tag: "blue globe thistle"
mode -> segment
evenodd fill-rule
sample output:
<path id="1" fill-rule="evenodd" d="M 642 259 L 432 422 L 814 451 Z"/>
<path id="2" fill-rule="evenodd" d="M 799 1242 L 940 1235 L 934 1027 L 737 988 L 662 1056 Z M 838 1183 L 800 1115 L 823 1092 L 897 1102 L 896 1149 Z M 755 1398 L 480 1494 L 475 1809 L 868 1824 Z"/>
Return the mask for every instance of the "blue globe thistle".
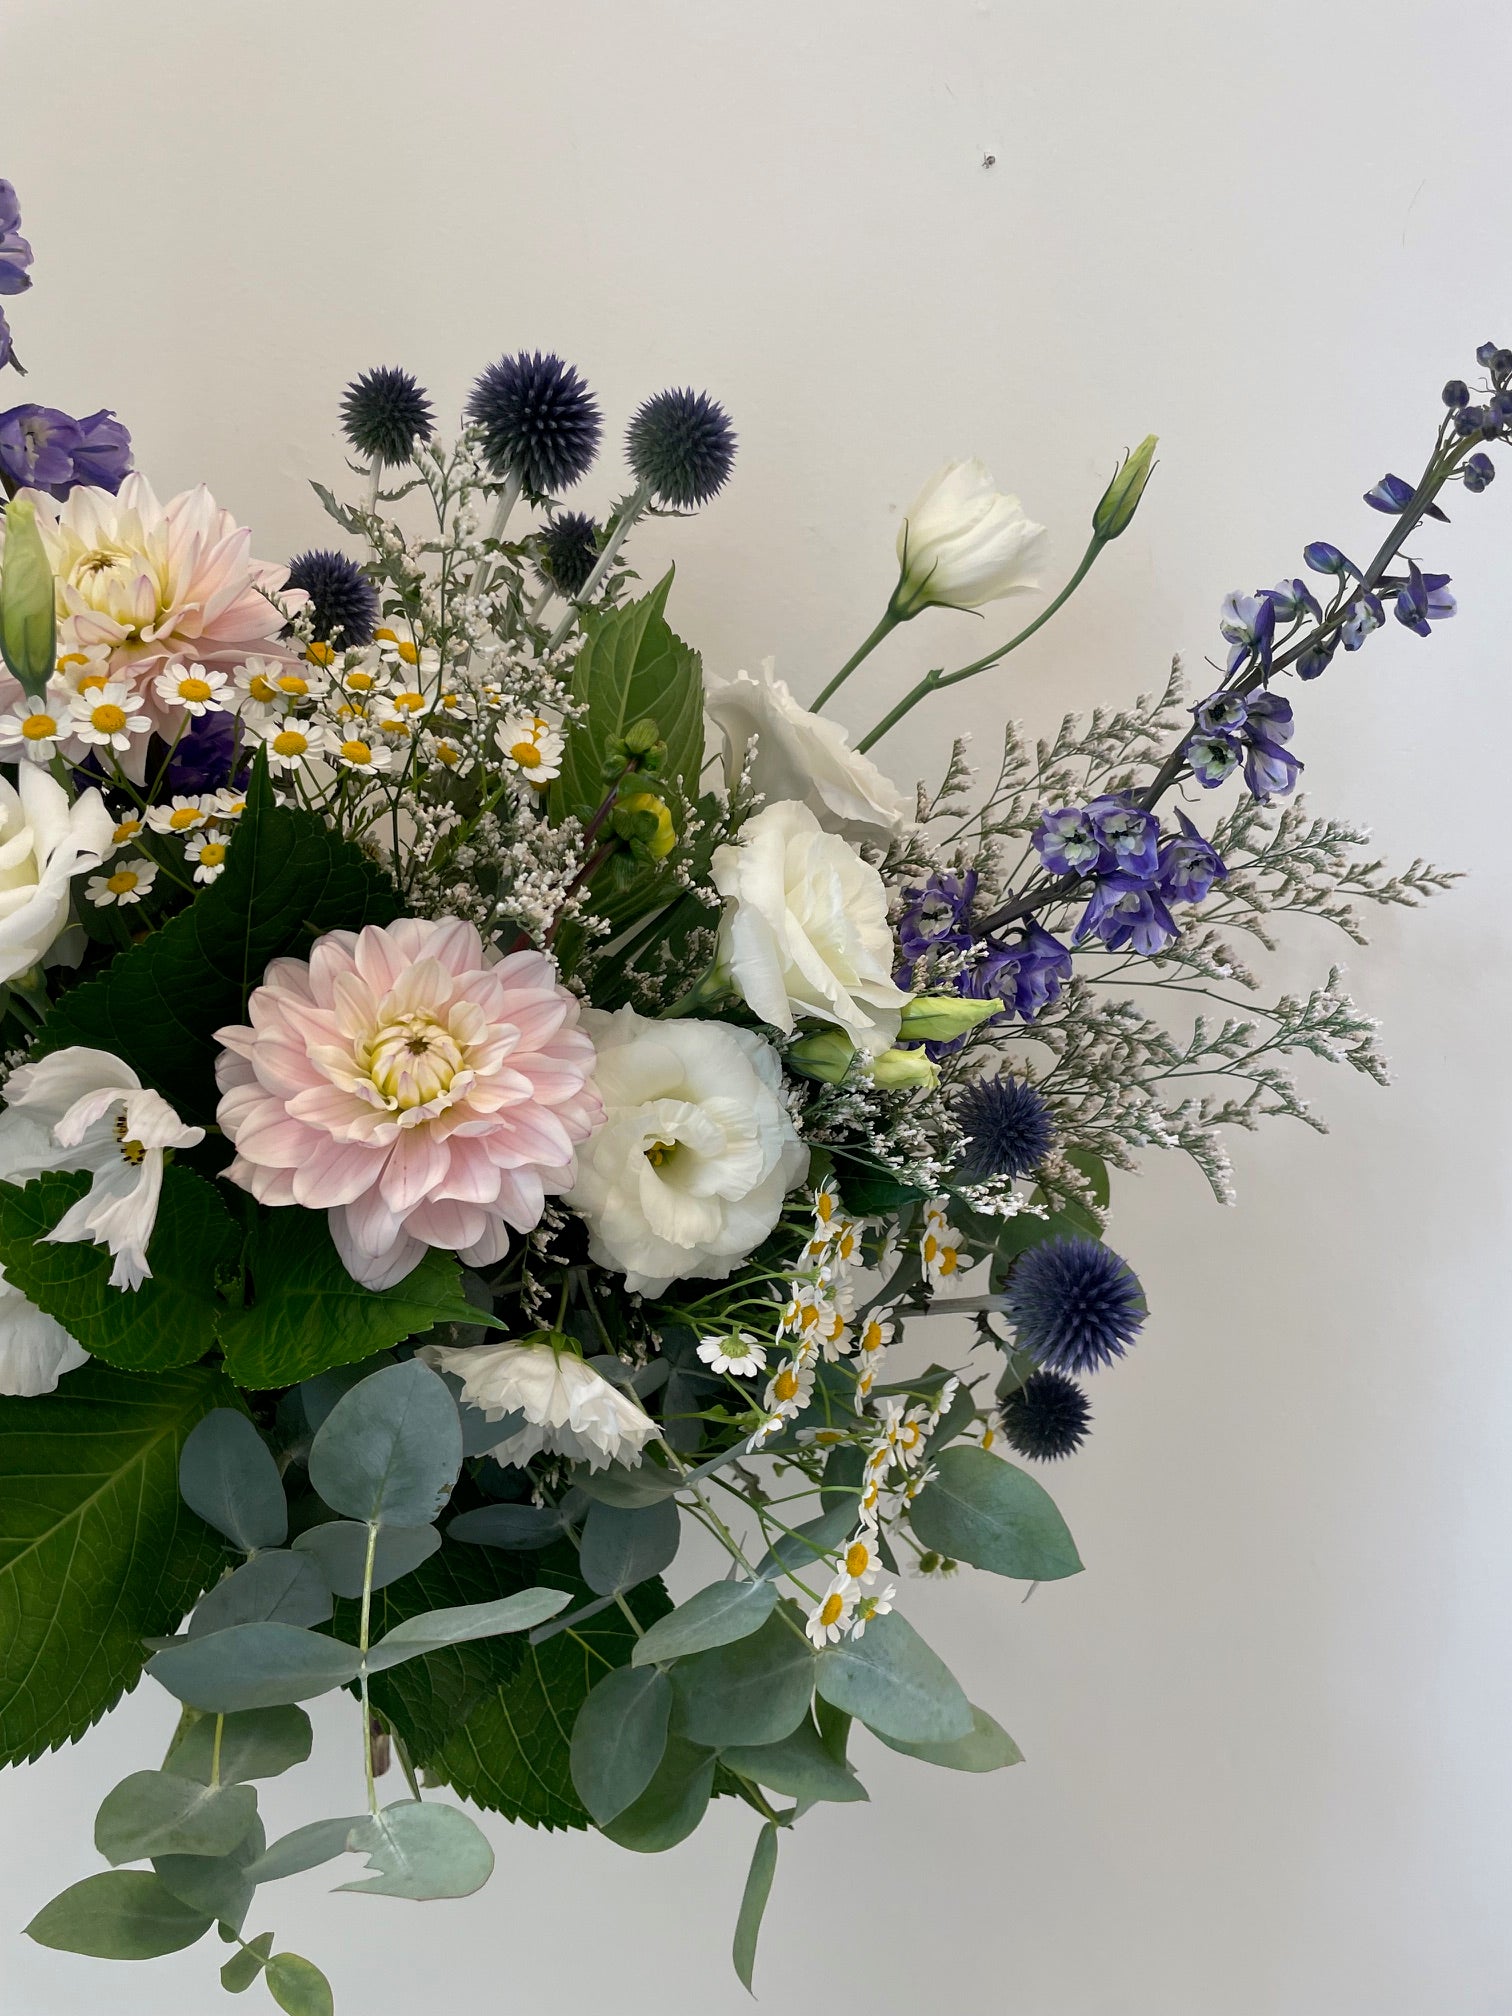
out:
<path id="1" fill-rule="evenodd" d="M 599 549 L 599 528 L 590 514 L 558 511 L 537 536 L 536 547 L 540 571 L 552 587 L 569 599 L 575 597 L 585 585 L 597 561 Z"/>
<path id="2" fill-rule="evenodd" d="M 706 503 L 726 484 L 733 465 L 737 438 L 726 412 L 706 394 L 687 389 L 672 389 L 653 396 L 638 409 L 627 429 L 627 455 L 638 481 L 648 486 L 657 503 L 686 510 Z"/>
<path id="3" fill-rule="evenodd" d="M 416 444 L 430 440 L 434 426 L 434 413 L 428 397 L 412 375 L 396 367 L 378 367 L 361 375 L 345 389 L 341 411 L 343 429 L 353 448 L 368 461 L 396 467 L 410 461 Z"/>
<path id="4" fill-rule="evenodd" d="M 1043 1162 L 1054 1140 L 1054 1126 L 1048 1104 L 1038 1091 L 1022 1079 L 1005 1073 L 969 1084 L 957 1097 L 954 1111 L 966 1138 L 960 1173 L 969 1181 L 983 1181 L 994 1177 L 1015 1178 L 1028 1174 Z"/>
<path id="5" fill-rule="evenodd" d="M 553 354 L 523 352 L 503 358 L 481 372 L 467 401 L 466 416 L 483 430 L 483 452 L 496 478 L 517 474 L 531 499 L 546 497 L 572 486 L 587 472 L 597 453 L 603 425 L 598 404 L 576 371 Z"/>
<path id="6" fill-rule="evenodd" d="M 998 1402 L 1004 1437 L 1016 1452 L 1035 1460 L 1055 1460 L 1071 1455 L 1084 1443 L 1090 1430 L 1091 1408 L 1080 1386 L 1060 1372 L 1043 1370 L 1033 1373 L 1021 1386 Z"/>
<path id="7" fill-rule="evenodd" d="M 288 588 L 305 590 L 310 598 L 309 610 L 314 639 L 344 648 L 364 646 L 371 641 L 379 614 L 378 594 L 359 566 L 348 557 L 333 550 L 311 550 L 296 557 L 289 565 Z"/>
<path id="8" fill-rule="evenodd" d="M 1125 1261 L 1095 1239 L 1063 1235 L 1030 1248 L 1017 1260 L 1005 1290 L 1005 1312 L 1015 1329 L 1018 1347 L 1030 1353 L 1040 1364 L 1065 1373 L 1085 1374 L 1120 1358 L 1142 1329 L 1148 1311 L 1140 1284 Z"/>

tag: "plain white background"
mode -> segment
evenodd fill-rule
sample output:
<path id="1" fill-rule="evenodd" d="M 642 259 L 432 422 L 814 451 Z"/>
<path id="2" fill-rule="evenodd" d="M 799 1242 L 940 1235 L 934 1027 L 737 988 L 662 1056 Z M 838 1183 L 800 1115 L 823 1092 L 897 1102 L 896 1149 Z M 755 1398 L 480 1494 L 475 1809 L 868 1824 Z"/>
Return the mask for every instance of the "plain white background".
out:
<path id="1" fill-rule="evenodd" d="M 1121 700 L 1216 647 L 1219 598 L 1295 571 L 1306 539 L 1375 544 L 1360 493 L 1388 467 L 1416 476 L 1445 377 L 1471 374 L 1478 340 L 1511 340 L 1505 8 L 1434 0 L 929 0 L 589 0 L 543 8 L 496 0 L 10 0 L 0 38 L 6 100 L 1 168 L 20 188 L 38 279 L 11 316 L 32 377 L 8 396 L 121 412 L 161 493 L 204 479 L 276 557 L 326 536 L 306 477 L 340 478 L 339 391 L 365 365 L 403 361 L 453 414 L 482 363 L 520 345 L 555 347 L 583 368 L 614 424 L 663 383 L 705 384 L 728 404 L 742 436 L 736 481 L 698 522 L 648 532 L 635 556 L 648 578 L 676 555 L 675 620 L 722 672 L 767 655 L 810 695 L 871 624 L 890 587 L 896 514 L 944 454 L 979 454 L 1053 531 L 1058 579 L 1119 449 L 1158 430 L 1163 460 L 1136 527 L 1009 672 L 921 715 L 881 753 L 905 779 L 937 767 L 952 728 L 1014 712 L 1047 729 L 1068 705 Z M 1509 1379 L 1506 713 L 1512 471 L 1417 545 L 1454 575 L 1463 613 L 1428 643 L 1396 627 L 1303 694 L 1297 744 L 1317 803 L 1373 824 L 1382 851 L 1474 871 L 1426 913 L 1385 915 L 1351 982 L 1386 1025 L 1396 1087 L 1309 1073 L 1332 1136 L 1281 1126 L 1236 1146 L 1240 1207 L 1221 1211 L 1184 1164 L 1118 1182 L 1114 1237 L 1144 1278 L 1155 1314 L 1136 1354 L 1097 1382 L 1094 1440 L 1053 1482 L 1089 1571 L 1032 1599 L 984 1577 L 907 1591 L 910 1614 L 1024 1745 L 1027 1766 L 983 1781 L 930 1772 L 868 1745 L 872 1807 L 817 1812 L 785 1846 L 758 1967 L 762 2001 L 791 2012 L 987 2008 L 1049 2016 L 1498 2016 L 1512 2006 Z M 328 1894 L 318 1873 L 269 1893 L 280 1938 L 328 1968 L 345 2011 L 499 2003 L 705 2016 L 746 2006 L 726 1959 L 751 1816 L 726 1810 L 664 1861 L 497 1825 L 498 1876 L 472 1901 L 417 1909 Z M 133 1971 L 41 1952 L 17 1935 L 46 1897 L 89 1869 L 92 1808 L 114 1778 L 156 1759 L 172 1722 L 167 1700 L 145 1689 L 79 1748 L 0 1781 L 0 2006 L 8 2016 L 217 2008 L 213 1948 Z M 927 666 L 1005 635 L 1016 610 L 921 619 L 846 689 L 846 719 L 862 730 Z M 349 1809 L 357 1784 L 350 1723 L 320 1720 L 319 1811 Z M 1313 926 L 1290 932 L 1278 982 L 1318 977 L 1336 949 Z M 318 1810 L 284 1780 L 267 1801 L 281 1827 Z M 600 508 L 624 479 L 613 449 L 581 493 Z"/>

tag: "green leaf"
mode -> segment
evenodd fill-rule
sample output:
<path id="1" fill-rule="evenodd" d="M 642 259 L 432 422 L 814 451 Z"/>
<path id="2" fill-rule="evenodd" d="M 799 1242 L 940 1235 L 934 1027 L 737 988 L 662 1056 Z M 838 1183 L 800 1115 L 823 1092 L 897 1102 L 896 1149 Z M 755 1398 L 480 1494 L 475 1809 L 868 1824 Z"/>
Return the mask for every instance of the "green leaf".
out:
<path id="1" fill-rule="evenodd" d="M 374 1875 L 337 1886 L 340 1890 L 390 1895 L 422 1900 L 467 1896 L 482 1887 L 493 1871 L 494 1853 L 482 1831 L 457 1807 L 406 1799 L 365 1818 L 350 1830 L 350 1852 L 366 1855 Z"/>
<path id="2" fill-rule="evenodd" d="M 313 1625 L 328 1621 L 332 1610 L 331 1592 L 315 1563 L 302 1552 L 270 1548 L 212 1587 L 199 1602 L 189 1625 L 191 1639 L 248 1622 L 278 1622 L 297 1625 Z"/>
<path id="3" fill-rule="evenodd" d="M 44 1907 L 25 1929 L 28 1936 L 45 1947 L 107 1959 L 143 1959 L 163 1956 L 194 1944 L 210 1926 L 213 1918 L 179 1901 L 156 1874 L 144 1871 L 112 1871 L 95 1875 L 70 1887 Z"/>
<path id="4" fill-rule="evenodd" d="M 908 1741 L 946 1742 L 969 1735 L 974 1726 L 970 1705 L 950 1671 L 900 1614 L 893 1612 L 874 1618 L 860 1639 L 853 1636 L 824 1651 L 818 1659 L 817 1689 L 824 1698 L 876 1731 Z"/>
<path id="5" fill-rule="evenodd" d="M 634 1509 L 598 1502 L 589 1507 L 580 1543 L 580 1569 L 589 1588 L 600 1594 L 619 1593 L 662 1572 L 676 1555 L 681 1535 L 681 1519 L 676 1500 L 666 1497 L 659 1502 Z"/>
<path id="6" fill-rule="evenodd" d="M 259 1935 L 228 1960 L 219 1972 L 223 1989 L 232 1994 L 242 1993 L 253 1984 L 261 1973 L 271 1952 L 274 1936 L 271 1931 Z"/>
<path id="7" fill-rule="evenodd" d="M 789 1736 L 769 1745 L 728 1747 L 721 1753 L 721 1763 L 741 1776 L 806 1804 L 818 1802 L 850 1803 L 867 1801 L 868 1795 L 850 1765 L 835 1760 L 812 1721 L 806 1717 Z"/>
<path id="8" fill-rule="evenodd" d="M 228 1370 L 240 1387 L 258 1390 L 297 1383 L 332 1367 L 354 1364 L 445 1322 L 477 1323 L 478 1315 L 462 1293 L 460 1264 L 449 1254 L 432 1247 L 410 1273 L 392 1287 L 378 1293 L 361 1287 L 346 1270 L 331 1240 L 324 1214 L 292 1207 L 258 1210 L 247 1246 L 247 1264 L 254 1299 L 247 1307 L 222 1313 L 221 1330 Z"/>
<path id="9" fill-rule="evenodd" d="M 556 1507 L 509 1503 L 482 1505 L 451 1520 L 446 1530 L 448 1538 L 463 1544 L 530 1551 L 547 1546 L 564 1535 L 566 1522 Z"/>
<path id="10" fill-rule="evenodd" d="M 967 1736 L 945 1742 L 907 1742 L 874 1730 L 882 1742 L 894 1750 L 944 1768 L 973 1773 L 985 1773 L 1023 1762 L 1022 1753 L 1012 1738 L 983 1709 L 972 1706 L 973 1728 Z"/>
<path id="11" fill-rule="evenodd" d="M 1060 1579 L 1080 1572 L 1083 1565 L 1063 1519 L 1046 1491 L 1027 1473 L 976 1446 L 958 1446 L 943 1451 L 935 1460 L 936 1475 L 911 1506 L 911 1522 L 918 1539 L 927 1547 L 974 1566 L 1008 1577 L 1036 1581 Z"/>
<path id="12" fill-rule="evenodd" d="M 222 1925 L 240 1932 L 256 1890 L 246 1872 L 251 1863 L 264 1851 L 265 1839 L 261 1823 L 256 1817 L 251 1829 L 237 1847 L 224 1855 L 179 1854 L 153 1855 L 152 1860 L 154 1871 L 178 1899 L 195 1910 L 209 1913 Z"/>
<path id="13" fill-rule="evenodd" d="M 289 2016 L 334 2016 L 334 1997 L 328 1980 L 313 1963 L 294 1953 L 280 1953 L 269 1959 L 266 1965 L 266 1984 L 277 2006 Z"/>
<path id="14" fill-rule="evenodd" d="M 221 1026 L 244 1022 L 247 998 L 277 955 L 306 956 L 315 938 L 330 930 L 390 922 L 400 911 L 396 896 L 377 866 L 357 846 L 334 835 L 319 814 L 275 805 L 260 756 L 223 874 L 178 915 L 113 960 L 102 976 L 75 987 L 56 1004 L 34 1049 L 38 1056 L 75 1043 L 99 1048 L 125 1060 L 189 1122 L 209 1123 L 216 1116 L 215 1033 Z"/>
<path id="15" fill-rule="evenodd" d="M 700 1823 L 711 1797 L 716 1761 L 714 1753 L 672 1734 L 657 1770 L 640 1798 L 600 1830 L 621 1847 L 644 1853 L 664 1852 L 689 1836 Z"/>
<path id="16" fill-rule="evenodd" d="M 56 1393 L 29 1399 L 0 1399 L 0 1762 L 21 1762 L 80 1735 L 136 1681 L 146 1656 L 142 1639 L 174 1630 L 225 1558 L 216 1536 L 182 1503 L 176 1483 L 180 1450 L 192 1426 L 209 1410 L 233 1402 L 233 1392 L 215 1369 L 200 1366 L 143 1378 L 92 1362 L 68 1376 Z"/>
<path id="17" fill-rule="evenodd" d="M 280 1622 L 246 1623 L 208 1636 L 187 1640 L 154 1654 L 147 1672 L 181 1702 L 206 1712 L 225 1713 L 302 1701 L 346 1684 L 356 1677 L 361 1662 L 355 1649 L 334 1638 Z"/>
<path id="18" fill-rule="evenodd" d="M 310 1718 L 297 1706 L 281 1705 L 229 1714 L 222 1718 L 219 1767 L 223 1785 L 276 1776 L 309 1758 L 313 1742 Z M 193 1722 L 171 1749 L 163 1769 L 205 1785 L 212 1777 L 217 1717 L 203 1716 Z"/>
<path id="19" fill-rule="evenodd" d="M 792 1732 L 807 1712 L 815 1684 L 815 1655 L 804 1637 L 781 1608 L 754 1634 L 677 1661 L 672 1673 L 676 1699 L 673 1727 L 679 1735 L 712 1749 L 731 1744 L 758 1745 L 774 1742 Z"/>
<path id="20" fill-rule="evenodd" d="M 180 1457 L 179 1483 L 182 1496 L 194 1511 L 246 1553 L 281 1548 L 288 1534 L 287 1506 L 278 1466 L 269 1448 L 247 1415 L 237 1410 L 217 1409 L 200 1421 L 190 1433 Z"/>
<path id="21" fill-rule="evenodd" d="M 672 1497 L 680 1487 L 681 1479 L 648 1458 L 634 1469 L 614 1462 L 598 1472 L 584 1465 L 574 1467 L 571 1482 L 594 1502 L 629 1509 L 648 1506 Z"/>
<path id="22" fill-rule="evenodd" d="M 249 1866 L 247 1875 L 257 1885 L 283 1879 L 321 1865 L 348 1851 L 350 1834 L 370 1816 L 364 1814 L 330 1819 L 306 1824 L 281 1837 Z"/>
<path id="23" fill-rule="evenodd" d="M 758 1936 L 775 1875 L 778 1849 L 778 1829 L 769 1822 L 758 1834 L 742 1898 L 733 1940 L 732 1957 L 737 1975 L 748 1992 L 753 1992 L 752 1983 Z"/>
<path id="24" fill-rule="evenodd" d="M 566 1591 L 535 1587 L 489 1603 L 451 1607 L 420 1613 L 398 1624 L 370 1649 L 367 1660 L 369 1673 L 377 1673 L 411 1659 L 455 1645 L 530 1629 L 562 1610 L 572 1600 Z"/>
<path id="25" fill-rule="evenodd" d="M 309 1558 L 335 1595 L 349 1599 L 361 1597 L 364 1584 L 370 1528 L 361 1522 L 337 1520 L 310 1527 L 296 1538 L 294 1548 Z M 377 1590 L 413 1571 L 442 1545 L 441 1536 L 435 1525 L 413 1527 L 385 1526 L 378 1530 L 372 1568 L 372 1587 Z M 322 1621 L 315 1618 L 289 1621 Z"/>
<path id="26" fill-rule="evenodd" d="M 1085 1148 L 1073 1146 L 1065 1150 L 1066 1158 L 1088 1182 L 1091 1188 L 1093 1205 L 1104 1213 L 1109 1207 L 1111 1194 L 1109 1173 L 1106 1163 L 1094 1152 Z"/>
<path id="27" fill-rule="evenodd" d="M 94 1840 L 97 1851 L 113 1866 L 167 1854 L 219 1857 L 230 1853 L 245 1839 L 258 1818 L 256 1792 L 248 1785 L 229 1785 L 213 1788 L 166 1771 L 137 1771 L 118 1784 L 104 1799 L 95 1821 Z"/>
<path id="28" fill-rule="evenodd" d="M 776 1585 L 770 1580 L 720 1582 L 704 1588 L 650 1627 L 636 1644 L 631 1661 L 636 1667 L 663 1662 L 741 1640 L 760 1629 L 774 1610 L 777 1599 Z"/>
<path id="29" fill-rule="evenodd" d="M 858 1493 L 839 1499 L 818 1516 L 779 1536 L 758 1565 L 758 1574 L 768 1579 L 815 1569 L 819 1563 L 828 1564 L 834 1553 L 856 1526 Z"/>
<path id="30" fill-rule="evenodd" d="M 583 1702 L 574 1726 L 570 1751 L 572 1778 L 576 1791 L 596 1823 L 602 1827 L 630 1807 L 647 1788 L 666 1750 L 673 1689 L 665 1674 L 654 1668 L 621 1667 L 605 1675 Z"/>
<path id="31" fill-rule="evenodd" d="M 44 1237 L 91 1185 L 88 1172 L 49 1172 L 21 1187 L 0 1183 L 0 1260 L 10 1281 L 63 1326 L 93 1356 L 126 1369 L 163 1370 L 194 1362 L 215 1345 L 218 1313 L 216 1271 L 233 1256 L 237 1232 L 213 1185 L 180 1163 L 165 1168 L 157 1221 L 147 1250 L 152 1276 L 134 1291 L 110 1286 L 113 1259 L 107 1249 L 89 1242 L 45 1243 Z"/>
<path id="32" fill-rule="evenodd" d="M 462 1464 L 461 1428 L 455 1402 L 441 1378 L 417 1358 L 373 1373 L 339 1399 L 314 1438 L 309 1457 L 310 1483 L 327 1506 L 344 1516 L 366 1522 L 413 1527 L 429 1524 L 445 1506 Z"/>

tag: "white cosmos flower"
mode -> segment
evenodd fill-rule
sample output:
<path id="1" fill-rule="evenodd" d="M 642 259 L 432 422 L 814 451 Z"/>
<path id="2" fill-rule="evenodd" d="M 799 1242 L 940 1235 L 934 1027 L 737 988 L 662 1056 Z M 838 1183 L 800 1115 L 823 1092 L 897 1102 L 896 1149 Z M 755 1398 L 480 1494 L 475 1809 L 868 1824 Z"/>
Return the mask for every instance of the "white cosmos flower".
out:
<path id="1" fill-rule="evenodd" d="M 824 831 L 812 811 L 795 801 L 779 801 L 744 823 L 737 843 L 718 847 L 712 858 L 712 877 L 727 906 L 720 927 L 720 966 L 752 1010 L 770 1025 L 791 1033 L 800 1017 L 817 1019 L 843 1028 L 859 1050 L 876 1057 L 894 1045 L 906 994 L 891 978 L 896 951 L 887 918 L 887 895 L 880 874 L 841 837 Z"/>
<path id="2" fill-rule="evenodd" d="M 726 782 L 732 787 L 740 777 L 753 737 L 757 743 L 750 774 L 752 787 L 768 801 L 795 800 L 806 804 L 823 826 L 855 838 L 875 838 L 897 832 L 912 816 L 911 802 L 869 758 L 851 749 L 841 725 L 809 711 L 794 698 L 785 682 L 773 676 L 773 660 L 765 659 L 758 678 L 741 669 L 730 682 L 706 678 L 706 714 L 724 737 Z"/>
<path id="3" fill-rule="evenodd" d="M 581 1019 L 597 1050 L 596 1085 L 607 1112 L 602 1128 L 578 1150 L 577 1181 L 564 1200 L 588 1222 L 591 1255 L 598 1264 L 625 1275 L 628 1289 L 657 1296 L 675 1279 L 726 1279 L 773 1229 L 788 1191 L 806 1175 L 808 1155 L 783 1101 L 781 1065 L 773 1048 L 753 1031 L 690 1018 L 669 1022 L 642 1018 L 627 1007 L 613 1014 L 586 1009 Z"/>
<path id="4" fill-rule="evenodd" d="M 116 1288 L 138 1288 L 151 1273 L 146 1254 L 156 1218 L 167 1149 L 193 1147 L 205 1137 L 203 1127 L 186 1126 L 163 1098 L 144 1087 L 129 1066 L 107 1052 L 76 1046 L 63 1049 L 14 1071 L 5 1086 L 6 1110 L 0 1114 L 0 1178 L 20 1184 L 48 1170 L 88 1170 L 94 1178 L 88 1191 L 43 1238 L 47 1243 L 91 1242 L 108 1248 L 116 1260 L 109 1280 Z"/>
<path id="5" fill-rule="evenodd" d="M 64 788 L 48 773 L 31 765 L 22 765 L 16 786 L 0 778 L 0 984 L 49 959 L 62 957 L 59 941 L 68 928 L 72 876 L 99 867 L 112 850 L 113 819 L 97 790 L 88 788 L 71 806 Z"/>
<path id="6" fill-rule="evenodd" d="M 60 1376 L 85 1364 L 89 1355 L 53 1318 L 35 1306 L 0 1270 L 0 1395 L 29 1398 L 55 1390 Z"/>
<path id="7" fill-rule="evenodd" d="M 1000 598 L 1038 588 L 1037 568 L 1042 558 L 1046 529 L 1027 518 L 1017 497 L 996 491 L 991 473 L 979 459 L 947 462 L 922 488 L 897 532 L 897 553 L 902 571 L 892 606 L 905 619 L 934 604 L 972 610 Z"/>
<path id="8" fill-rule="evenodd" d="M 614 1460 L 631 1467 L 639 1464 L 645 1443 L 660 1431 L 631 1396 L 606 1380 L 574 1353 L 543 1342 L 488 1345 L 470 1348 L 426 1347 L 421 1354 L 433 1367 L 462 1379 L 462 1401 L 482 1411 L 489 1421 L 522 1414 L 525 1420 L 489 1452 L 500 1464 L 523 1465 L 543 1451 L 567 1456 L 597 1471 Z"/>

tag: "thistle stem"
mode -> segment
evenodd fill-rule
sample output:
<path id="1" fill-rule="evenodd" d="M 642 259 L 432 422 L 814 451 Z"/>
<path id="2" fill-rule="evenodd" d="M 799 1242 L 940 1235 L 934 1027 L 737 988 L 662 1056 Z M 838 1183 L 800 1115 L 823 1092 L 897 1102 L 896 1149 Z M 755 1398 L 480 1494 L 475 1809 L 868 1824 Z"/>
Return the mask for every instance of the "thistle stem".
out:
<path id="1" fill-rule="evenodd" d="M 581 608 L 589 603 L 606 576 L 628 532 L 645 510 L 650 501 L 651 492 L 647 484 L 642 483 L 628 500 L 605 544 L 592 571 L 577 596 L 571 599 L 547 646 L 548 653 L 556 650 L 566 638 Z"/>

